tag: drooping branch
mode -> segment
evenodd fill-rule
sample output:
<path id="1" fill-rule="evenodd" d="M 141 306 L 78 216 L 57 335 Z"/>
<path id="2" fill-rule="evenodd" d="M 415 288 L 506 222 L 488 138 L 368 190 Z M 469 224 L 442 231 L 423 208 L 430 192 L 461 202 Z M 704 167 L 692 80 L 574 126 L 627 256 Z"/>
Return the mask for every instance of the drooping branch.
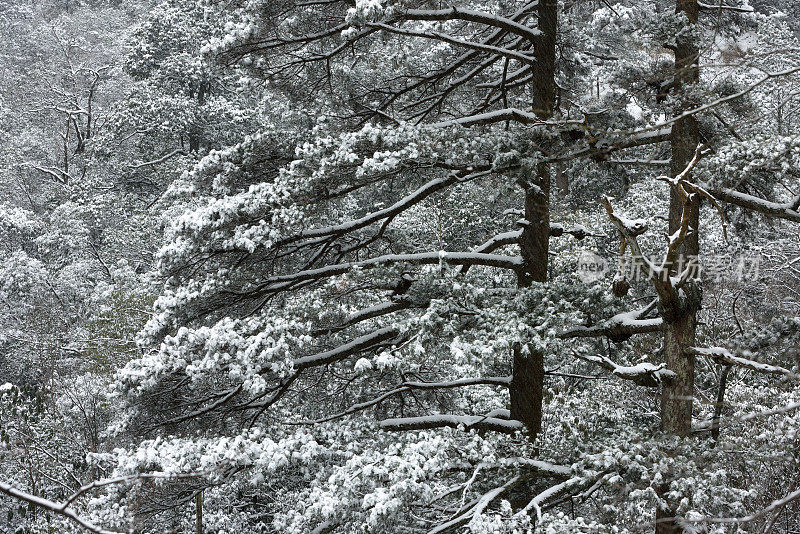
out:
<path id="1" fill-rule="evenodd" d="M 435 193 L 457 183 L 469 180 L 490 174 L 491 170 L 487 169 L 476 172 L 467 171 L 450 173 L 445 177 L 441 177 L 430 181 L 408 195 L 387 208 L 370 213 L 360 218 L 332 226 L 310 229 L 280 241 L 277 245 L 283 245 L 302 240 L 320 237 L 326 237 L 342 235 L 368 226 L 372 224 L 395 216 Z"/>
<path id="2" fill-rule="evenodd" d="M 382 30 L 386 32 L 407 36 L 417 37 L 437 40 L 458 46 L 511 59 L 514 59 L 523 63 L 535 66 L 535 60 L 524 53 L 503 47 L 473 42 L 457 38 L 453 36 L 439 32 L 429 30 L 423 31 L 395 27 L 387 24 L 379 23 L 366 23 L 369 27 Z"/>
<path id="3" fill-rule="evenodd" d="M 0 493 L 66 518 L 86 530 L 98 534 L 119 534 L 118 532 L 104 529 L 79 515 L 71 505 L 78 499 L 93 490 L 113 485 L 124 484 L 143 479 L 152 479 L 175 480 L 190 479 L 207 476 L 209 472 L 190 472 L 186 473 L 169 474 L 159 473 L 142 473 L 94 481 L 83 485 L 63 502 L 56 502 L 21 490 L 8 483 L 0 481 Z"/>
<path id="4" fill-rule="evenodd" d="M 474 517 L 482 513 L 491 502 L 514 487 L 524 480 L 522 476 L 516 476 L 500 486 L 496 487 L 482 495 L 467 506 L 465 511 L 458 513 L 456 517 L 436 526 L 427 533 L 429 534 L 438 534 L 446 532 L 466 523 Z"/>
<path id="5" fill-rule="evenodd" d="M 606 473 L 599 473 L 594 476 L 576 476 L 549 488 L 536 495 L 528 504 L 519 511 L 516 515 L 522 515 L 529 514 L 532 509 L 535 513 L 539 523 L 542 519 L 542 512 L 547 509 L 557 504 L 572 495 L 585 494 L 589 493 L 591 489 L 597 487 L 604 480 L 607 475 Z"/>
<path id="6" fill-rule="evenodd" d="M 648 127 L 641 131 L 653 131 L 670 127 L 681 120 L 721 106 L 726 103 L 740 99 L 771 80 L 788 76 L 800 72 L 800 66 L 796 67 L 791 67 L 780 71 L 768 72 L 745 88 L 735 93 L 727 95 L 693 108 L 684 111 L 668 119 Z M 632 132 L 619 131 L 610 133 L 614 134 L 626 135 Z"/>
<path id="7" fill-rule="evenodd" d="M 400 333 L 400 327 L 396 325 L 384 327 L 370 333 L 355 338 L 349 342 L 333 349 L 308 356 L 298 358 L 293 361 L 293 366 L 295 370 L 299 371 L 314 367 L 328 364 L 340 361 L 360 352 L 367 350 L 372 347 L 397 337 Z"/>
<path id="8" fill-rule="evenodd" d="M 375 318 L 380 317 L 413 307 L 414 303 L 410 299 L 404 298 L 399 298 L 354 312 L 338 325 L 326 328 L 321 328 L 314 331 L 314 336 L 319 336 L 334 333 L 364 321 Z"/>
<path id="9" fill-rule="evenodd" d="M 461 20 L 498 28 L 527 39 L 532 43 L 536 43 L 541 33 L 538 29 L 532 28 L 512 19 L 498 15 L 472 10 L 453 7 L 447 9 L 434 10 L 414 9 L 401 10 L 395 20 L 388 23 L 398 22 L 403 20 L 434 21 Z"/>
<path id="10" fill-rule="evenodd" d="M 705 517 L 681 518 L 681 521 L 699 524 L 705 523 L 720 524 L 731 524 L 736 525 L 756 521 L 773 512 L 778 511 L 793 501 L 800 499 L 800 489 L 789 493 L 783 497 L 772 501 L 769 505 L 754 513 L 743 517 Z"/>

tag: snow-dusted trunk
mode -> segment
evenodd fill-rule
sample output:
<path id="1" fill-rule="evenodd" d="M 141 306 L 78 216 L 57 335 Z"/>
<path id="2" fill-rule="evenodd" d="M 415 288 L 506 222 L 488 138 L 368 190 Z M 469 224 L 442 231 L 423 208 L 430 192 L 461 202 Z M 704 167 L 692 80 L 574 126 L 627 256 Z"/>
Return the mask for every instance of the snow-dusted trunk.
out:
<path id="1" fill-rule="evenodd" d="M 525 216 L 526 222 L 520 238 L 521 244 L 521 254 L 524 262 L 525 272 L 520 281 L 520 285 L 526 286 L 533 282 L 546 282 L 548 273 L 549 244 L 550 230 L 549 200 L 550 188 L 550 172 L 547 164 L 538 164 L 536 170 L 536 174 L 526 188 L 525 195 Z"/>
<path id="2" fill-rule="evenodd" d="M 693 345 L 695 340 L 696 322 L 696 311 L 687 309 L 686 313 L 682 313 L 672 322 L 666 323 L 664 335 L 664 354 L 667 368 L 675 373 L 675 377 L 665 383 L 662 389 L 661 414 L 661 423 L 663 429 L 673 434 L 683 437 L 687 436 L 691 433 L 692 410 L 692 400 L 694 380 L 694 357 L 686 353 L 685 349 Z"/>
<path id="3" fill-rule="evenodd" d="M 525 182 L 525 216 L 527 223 L 524 227 L 520 240 L 521 254 L 525 263 L 525 274 L 520 277 L 520 285 L 524 286 L 534 282 L 546 282 L 548 273 L 548 259 L 550 228 L 549 206 L 550 198 L 550 170 L 547 164 L 539 164 L 530 180 Z M 528 430 L 531 441 L 535 440 L 541 429 L 543 380 L 544 376 L 543 355 L 540 351 L 530 346 L 514 348 L 512 379 L 510 390 L 511 417 L 522 422 Z M 541 0 L 537 7 L 537 21 L 541 35 L 535 44 L 536 67 L 532 88 L 532 108 L 539 118 L 549 118 L 553 113 L 555 102 L 555 48 L 558 18 L 558 0 Z"/>
<path id="4" fill-rule="evenodd" d="M 189 137 L 189 152 L 197 152 L 200 148 L 202 140 L 201 132 L 199 130 L 199 125 L 195 124 L 192 127 Z M 208 82 L 204 81 L 201 81 L 198 87 L 196 97 L 198 106 L 201 107 L 205 104 L 208 86 Z"/>
<path id="5" fill-rule="evenodd" d="M 661 409 L 661 426 L 666 432 L 683 437 L 691 435 L 694 381 L 694 356 L 685 350 L 695 344 L 697 317 L 701 298 L 699 292 L 691 281 L 671 304 L 670 309 L 662 311 L 664 318 L 664 354 L 667 368 L 675 373 L 674 379 L 665 382 L 662 388 Z M 675 114 L 680 115 L 692 106 L 692 99 L 686 95 L 692 92 L 693 86 L 699 79 L 699 50 L 691 32 L 683 32 L 678 36 L 676 44 L 673 88 L 676 102 Z M 676 189 L 671 190 L 669 216 L 669 231 L 672 235 L 680 228 L 684 209 L 689 209 L 689 232 L 681 246 L 676 268 L 682 268 L 699 253 L 699 196 L 687 207 Z M 676 176 L 685 170 L 694 156 L 699 141 L 698 126 L 694 116 L 688 116 L 677 120 L 673 125 L 671 139 L 671 175 Z M 684 530 L 673 518 L 675 514 L 674 508 L 669 502 L 666 508 L 659 507 L 656 516 L 656 534 L 677 534 Z M 677 0 L 676 11 L 685 15 L 691 26 L 697 25 L 699 9 L 698 0 Z"/>
<path id="6" fill-rule="evenodd" d="M 698 297 L 688 291 L 671 304 L 671 309 L 664 311 L 665 324 L 664 349 L 667 366 L 678 375 L 663 387 L 661 409 L 663 430 L 681 436 L 689 435 L 691 429 L 692 397 L 694 378 L 694 357 L 684 350 L 695 343 L 696 315 L 700 303 Z M 691 98 L 685 98 L 681 91 L 697 82 L 699 78 L 698 57 L 698 48 L 691 35 L 685 32 L 678 38 L 675 53 L 675 73 L 674 86 L 677 104 L 675 112 L 678 116 L 691 106 Z M 694 156 L 698 141 L 698 125 L 693 115 L 677 120 L 673 126 L 671 138 L 671 175 L 676 176 L 685 170 Z M 699 194 L 689 207 L 691 211 L 688 234 L 682 244 L 677 267 L 682 268 L 699 253 Z M 669 231 L 672 235 L 679 229 L 685 204 L 677 191 L 673 189 L 670 196 Z M 677 0 L 677 11 L 685 14 L 692 25 L 697 24 L 698 8 L 697 0 Z"/>

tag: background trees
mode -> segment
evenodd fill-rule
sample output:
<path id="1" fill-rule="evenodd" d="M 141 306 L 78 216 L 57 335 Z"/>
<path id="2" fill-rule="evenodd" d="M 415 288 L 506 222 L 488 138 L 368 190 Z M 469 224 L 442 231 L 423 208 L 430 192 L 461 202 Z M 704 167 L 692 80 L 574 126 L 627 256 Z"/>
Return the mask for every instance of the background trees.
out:
<path id="1" fill-rule="evenodd" d="M 633 531 L 644 526 L 665 532 L 791 529 L 796 520 L 796 306 L 797 142 L 792 111 L 798 67 L 792 17 L 770 14 L 772 6 L 709 6 L 687 1 L 617 3 L 398 4 L 333 2 L 162 3 L 140 14 L 100 4 L 48 10 L 79 41 L 81 13 L 140 20 L 131 31 L 97 35 L 126 46 L 93 54 L 72 43 L 44 53 L 66 58 L 55 97 L 35 110 L 44 120 L 29 147 L 3 149 L 17 180 L 45 179 L 49 186 L 8 192 L 3 292 L 10 385 L 4 387 L 8 476 L 17 489 L 74 507 L 95 525 L 139 532 L 194 529 L 199 494 L 207 531 L 355 532 L 520 532 Z M 575 271 L 587 248 L 611 260 L 606 274 L 586 282 Z M 53 516 L 12 513 L 8 525 L 41 530 Z M 28 95 L 9 91 L 2 110 L 28 105 Z M 22 6 L 4 19 L 16 22 L 36 10 Z M 759 259 L 758 271 L 738 261 L 745 252 Z M 685 267 L 700 252 L 700 271 Z M 12 368 L 35 358 L 44 365 Z M 80 488 L 102 478 L 103 488 Z"/>

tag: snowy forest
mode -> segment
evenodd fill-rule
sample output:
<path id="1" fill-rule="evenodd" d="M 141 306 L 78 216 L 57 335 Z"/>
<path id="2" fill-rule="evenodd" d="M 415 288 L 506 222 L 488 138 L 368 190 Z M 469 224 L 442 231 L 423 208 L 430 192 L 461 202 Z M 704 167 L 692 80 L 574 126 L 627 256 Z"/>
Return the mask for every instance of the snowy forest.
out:
<path id="1" fill-rule="evenodd" d="M 800 533 L 800 4 L 795 0 L 32 0 L 0 1 L 0 534 L 98 533 L 479 534 Z"/>

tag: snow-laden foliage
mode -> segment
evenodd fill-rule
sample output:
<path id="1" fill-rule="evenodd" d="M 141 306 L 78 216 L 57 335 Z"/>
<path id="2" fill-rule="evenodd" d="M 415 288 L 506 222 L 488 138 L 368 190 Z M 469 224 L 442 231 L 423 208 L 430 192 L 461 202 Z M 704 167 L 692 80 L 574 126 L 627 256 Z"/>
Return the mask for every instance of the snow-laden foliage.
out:
<path id="1" fill-rule="evenodd" d="M 445 5 L 378 0 L 290 2 L 268 0 L 128 2 L 0 2 L 0 124 L 0 244 L 0 532 L 199 532 L 555 534 L 661 532 L 793 532 L 800 523 L 797 504 L 800 311 L 797 291 L 800 209 L 797 16 L 782 2 L 621 1 L 613 3 L 460 1 Z"/>

